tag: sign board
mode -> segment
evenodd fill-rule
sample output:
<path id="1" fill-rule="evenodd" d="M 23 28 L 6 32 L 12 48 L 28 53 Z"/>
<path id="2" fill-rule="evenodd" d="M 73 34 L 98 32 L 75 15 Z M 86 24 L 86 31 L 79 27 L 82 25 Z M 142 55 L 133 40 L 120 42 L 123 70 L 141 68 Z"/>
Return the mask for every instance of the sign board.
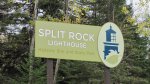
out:
<path id="1" fill-rule="evenodd" d="M 35 56 L 38 57 L 52 58 L 67 59 L 76 60 L 91 61 L 100 62 L 101 60 L 98 54 L 98 37 L 101 27 L 97 26 L 82 25 L 76 24 L 60 23 L 52 22 L 40 21 L 36 21 L 35 27 Z"/>
<path id="2" fill-rule="evenodd" d="M 123 51 L 124 46 L 123 39 L 122 35 L 118 27 L 112 23 L 108 23 L 102 27 L 98 26 L 94 26 L 75 24 L 61 23 L 42 21 L 36 21 L 35 26 L 35 57 L 52 58 L 64 59 L 77 60 L 88 61 L 99 62 L 103 61 L 106 66 L 111 67 L 115 67 L 120 61 L 123 55 Z M 119 57 L 114 57 L 108 56 L 113 53 L 117 53 L 114 55 Z M 118 61 L 114 63 L 113 60 Z M 122 39 L 117 39 L 120 38 Z M 112 61 L 110 60 L 113 59 Z M 112 34 L 112 38 L 111 36 Z M 111 41 L 112 39 L 112 43 Z"/>
<path id="3" fill-rule="evenodd" d="M 120 63 L 123 56 L 124 50 L 124 42 L 122 34 L 118 26 L 113 23 L 109 22 L 105 24 L 104 24 L 101 29 L 99 34 L 98 41 L 98 48 L 99 56 L 100 56 L 102 61 L 106 66 L 111 67 L 115 67 Z"/>

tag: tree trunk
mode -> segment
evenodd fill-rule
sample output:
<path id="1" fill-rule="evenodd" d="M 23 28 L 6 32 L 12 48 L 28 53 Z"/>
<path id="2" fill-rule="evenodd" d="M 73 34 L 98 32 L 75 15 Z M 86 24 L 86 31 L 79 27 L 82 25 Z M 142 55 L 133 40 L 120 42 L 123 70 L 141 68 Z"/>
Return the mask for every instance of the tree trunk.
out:
<path id="1" fill-rule="evenodd" d="M 56 80 L 59 67 L 60 61 L 60 59 L 57 59 L 55 70 L 54 77 L 54 84 L 56 84 Z"/>
<path id="2" fill-rule="evenodd" d="M 68 22 L 68 0 L 65 0 L 65 21 Z"/>
<path id="3" fill-rule="evenodd" d="M 30 63 L 29 68 L 29 77 L 28 84 L 32 84 L 33 83 L 32 79 L 33 81 L 33 66 L 34 58 L 33 54 L 34 48 L 34 29 L 32 30 L 31 28 L 31 30 L 33 33 L 32 32 L 32 37 L 30 46 L 29 59 L 29 65 Z M 35 0 L 34 13 L 34 22 L 37 18 L 37 10 L 38 0 Z M 32 0 L 30 0 L 30 3 L 32 3 Z"/>

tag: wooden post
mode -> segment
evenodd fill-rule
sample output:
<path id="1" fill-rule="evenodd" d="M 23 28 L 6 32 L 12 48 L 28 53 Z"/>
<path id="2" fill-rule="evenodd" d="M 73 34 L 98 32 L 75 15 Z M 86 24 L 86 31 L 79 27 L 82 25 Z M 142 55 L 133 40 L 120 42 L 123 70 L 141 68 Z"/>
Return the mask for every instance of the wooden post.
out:
<path id="1" fill-rule="evenodd" d="M 114 17 L 115 19 L 114 14 L 114 9 L 112 0 L 109 0 L 108 3 L 108 21 L 110 21 L 114 22 Z M 104 84 L 111 84 L 110 70 L 110 68 L 105 66 L 104 67 Z"/>
<path id="2" fill-rule="evenodd" d="M 109 68 L 105 66 L 104 69 L 104 84 L 110 84 L 110 69 Z"/>
<path id="3" fill-rule="evenodd" d="M 53 79 L 53 60 L 51 59 L 47 59 L 47 84 L 54 84 Z"/>

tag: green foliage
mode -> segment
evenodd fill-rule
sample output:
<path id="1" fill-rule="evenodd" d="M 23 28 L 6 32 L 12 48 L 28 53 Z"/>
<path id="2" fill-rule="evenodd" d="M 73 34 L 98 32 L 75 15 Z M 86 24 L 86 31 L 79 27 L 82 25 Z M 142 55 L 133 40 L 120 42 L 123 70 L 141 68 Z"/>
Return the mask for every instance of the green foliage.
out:
<path id="1" fill-rule="evenodd" d="M 0 3 L 0 10 L 5 11 L 4 13 L 0 13 L 1 17 L 0 22 L 0 36 L 1 34 L 5 38 L 3 42 L 0 41 L 0 72 L 1 78 L 0 76 L 1 84 L 11 84 L 9 83 L 17 84 L 18 81 L 20 81 L 16 79 L 22 75 L 22 74 L 21 70 L 22 66 L 21 64 L 25 62 L 25 58 L 29 57 L 28 56 L 29 44 L 29 35 L 27 27 L 23 27 L 21 28 L 16 25 L 18 25 L 27 24 L 29 19 L 30 18 L 26 15 L 21 13 L 20 7 L 24 6 L 20 3 L 13 3 L 12 1 L 8 0 L 1 0 Z M 10 11 L 12 11 L 13 10 L 17 12 L 11 13 Z M 9 11 L 10 13 L 8 13 Z"/>
<path id="2" fill-rule="evenodd" d="M 144 21 L 139 23 L 138 26 L 137 32 L 143 35 L 144 36 L 145 36 L 149 37 L 150 35 L 150 16 L 146 16 L 148 17 L 144 17 L 147 19 Z"/>
<path id="3" fill-rule="evenodd" d="M 2 75 L 3 75 L 9 78 L 9 79 L 13 79 L 15 80 L 17 76 L 20 76 L 21 74 L 20 70 L 21 68 L 21 64 L 25 61 L 24 58 L 26 58 L 28 55 L 28 51 L 29 47 L 28 40 L 29 37 L 26 37 L 26 30 L 24 30 L 24 27 L 21 32 L 22 32 L 21 34 L 9 35 L 7 36 L 8 40 L 7 42 L 1 43 L 0 56 L 0 66 L 1 68 L 0 73 L 2 73 Z"/>
<path id="4" fill-rule="evenodd" d="M 135 32 L 137 27 L 138 26 L 133 26 L 130 24 L 129 23 L 127 27 L 127 24 L 125 28 L 123 28 L 124 32 L 123 30 L 125 42 L 125 50 L 124 57 L 121 64 L 117 67 L 112 70 L 112 78 L 115 84 L 116 83 L 124 83 L 139 84 L 141 83 L 148 84 L 150 81 L 146 79 L 150 77 L 145 74 L 150 74 L 149 72 L 145 72 L 149 69 L 146 68 L 148 64 L 146 63 L 150 60 L 145 59 L 147 55 L 147 50 L 146 52 L 147 46 L 146 47 L 147 43 L 147 38 L 143 37 L 139 37 L 141 36 L 139 34 Z M 127 32 L 129 33 L 126 33 Z"/>
<path id="5" fill-rule="evenodd" d="M 45 12 L 44 16 L 45 18 L 48 14 L 49 15 L 56 18 L 57 17 L 58 18 L 62 16 L 59 9 L 62 9 L 62 0 L 39 0 L 39 4 L 38 4 L 40 9 L 44 10 L 46 13 Z"/>
<path id="6" fill-rule="evenodd" d="M 99 78 L 102 78 L 103 71 L 101 69 L 103 68 L 99 66 L 102 64 L 96 63 L 85 62 L 77 61 L 61 61 L 61 63 L 59 69 L 57 81 L 58 84 L 65 84 L 63 83 L 68 84 L 85 84 L 97 82 L 97 81 L 102 82 L 103 80 Z"/>
<path id="7" fill-rule="evenodd" d="M 46 69 L 46 63 L 44 59 L 39 58 L 35 58 L 34 63 L 33 67 L 34 65 L 33 74 L 34 79 L 33 77 L 34 84 L 46 84 L 46 79 L 47 81 L 46 76 L 46 72 L 47 74 Z"/>

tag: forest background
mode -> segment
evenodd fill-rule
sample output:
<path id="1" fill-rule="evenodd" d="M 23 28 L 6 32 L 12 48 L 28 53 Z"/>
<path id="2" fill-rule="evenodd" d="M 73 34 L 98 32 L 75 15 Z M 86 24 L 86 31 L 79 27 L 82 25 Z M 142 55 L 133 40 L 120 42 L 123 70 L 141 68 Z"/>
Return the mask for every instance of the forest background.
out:
<path id="1" fill-rule="evenodd" d="M 57 22 L 61 22 L 73 24 L 80 24 L 101 26 L 108 21 L 112 21 L 117 24 L 122 31 L 125 43 L 125 49 L 124 56 L 122 61 L 116 68 L 110 69 L 111 83 L 114 84 L 150 84 L 150 23 L 150 15 L 147 8 L 143 10 L 145 11 L 139 14 L 134 14 L 135 10 L 132 3 L 126 5 L 126 0 L 38 0 L 39 2 L 37 8 L 37 15 L 34 11 L 35 7 L 35 0 L 0 0 L 0 84 L 46 84 L 46 59 L 42 58 L 35 58 L 33 54 L 35 53 L 31 54 L 34 50 L 30 52 L 31 47 L 32 37 L 34 33 L 34 27 L 35 15 L 38 20 Z M 56 65 L 59 65 L 58 72 L 54 74 L 56 78 L 56 84 L 104 84 L 104 66 L 102 63 L 88 62 L 81 61 L 61 60 L 59 64 L 55 58 L 54 63 L 54 70 L 56 70 Z M 140 8 L 144 7 L 148 8 L 147 3 L 150 3 L 150 0 L 141 0 L 138 4 Z"/>

